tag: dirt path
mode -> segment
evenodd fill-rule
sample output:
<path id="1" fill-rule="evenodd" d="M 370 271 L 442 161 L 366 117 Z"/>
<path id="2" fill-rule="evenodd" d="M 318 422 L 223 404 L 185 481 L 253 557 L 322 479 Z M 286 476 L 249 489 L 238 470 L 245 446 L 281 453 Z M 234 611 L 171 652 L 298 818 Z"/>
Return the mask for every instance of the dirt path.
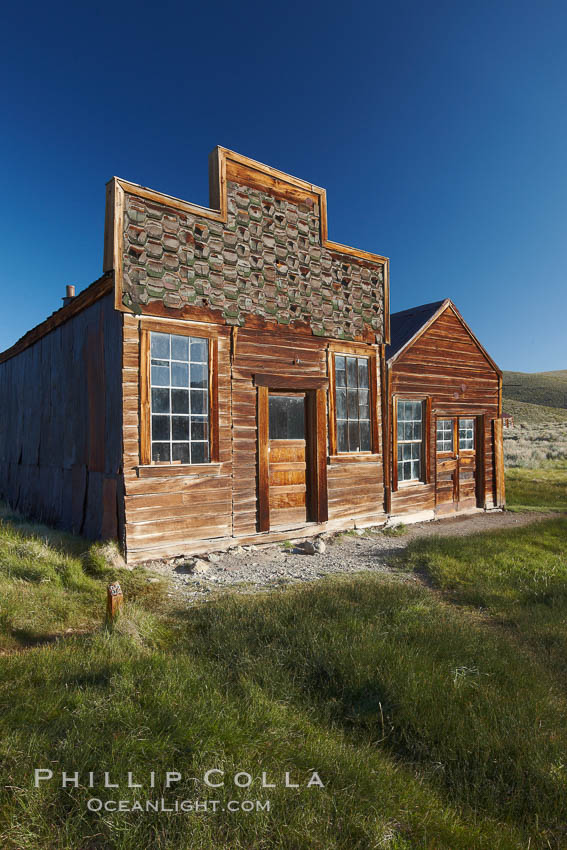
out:
<path id="1" fill-rule="evenodd" d="M 237 547 L 225 553 L 212 553 L 208 556 L 147 564 L 147 568 L 172 580 L 171 597 L 182 597 L 189 601 L 202 601 L 216 598 L 221 590 L 230 590 L 248 593 L 281 587 L 288 584 L 316 580 L 328 575 L 347 574 L 363 571 L 396 573 L 393 557 L 417 538 L 436 535 L 449 536 L 461 536 L 504 528 L 515 528 L 540 521 L 557 515 L 546 513 L 515 513 L 498 511 L 482 513 L 407 526 L 400 535 L 377 528 L 337 534 L 322 535 L 325 552 L 306 555 L 301 544 L 274 544 L 263 546 Z M 399 578 L 410 579 L 407 574 L 398 571 Z M 148 576 L 148 581 L 156 580 Z"/>

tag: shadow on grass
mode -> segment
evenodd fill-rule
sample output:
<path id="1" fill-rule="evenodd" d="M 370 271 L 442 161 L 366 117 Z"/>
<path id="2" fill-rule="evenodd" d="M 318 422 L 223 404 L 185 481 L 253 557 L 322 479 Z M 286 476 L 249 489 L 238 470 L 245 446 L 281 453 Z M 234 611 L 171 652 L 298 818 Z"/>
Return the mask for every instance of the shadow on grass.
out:
<path id="1" fill-rule="evenodd" d="M 550 766 L 560 760 L 567 737 L 562 708 L 551 699 L 552 677 L 504 634 L 497 633 L 481 622 L 433 597 L 426 588 L 369 576 L 352 580 L 326 580 L 314 587 L 293 589 L 283 596 L 220 601 L 212 608 L 195 608 L 179 615 L 186 627 L 179 643 L 195 656 L 212 660 L 232 689 L 253 681 L 269 698 L 299 705 L 327 728 L 339 728 L 355 742 L 371 741 L 411 768 L 415 764 L 457 804 L 477 806 L 500 817 L 505 814 L 526 823 L 538 815 L 556 829 L 567 817 L 567 806 L 561 782 L 556 782 Z M 534 729 L 533 718 L 537 716 L 541 725 Z M 553 738 L 544 730 L 555 729 Z"/>

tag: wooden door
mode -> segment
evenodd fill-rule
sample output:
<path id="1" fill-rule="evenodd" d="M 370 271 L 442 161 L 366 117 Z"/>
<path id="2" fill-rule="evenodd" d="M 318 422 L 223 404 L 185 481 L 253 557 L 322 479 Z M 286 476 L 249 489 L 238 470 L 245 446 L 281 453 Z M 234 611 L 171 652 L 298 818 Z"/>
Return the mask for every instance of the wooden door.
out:
<path id="1" fill-rule="evenodd" d="M 270 528 L 274 529 L 304 524 L 307 520 L 307 481 L 305 393 L 284 393 L 280 391 L 269 392 L 268 455 L 268 472 Z"/>
<path id="2" fill-rule="evenodd" d="M 437 417 L 436 424 L 436 513 L 449 513 L 477 506 L 476 418 L 469 416 L 459 417 Z"/>

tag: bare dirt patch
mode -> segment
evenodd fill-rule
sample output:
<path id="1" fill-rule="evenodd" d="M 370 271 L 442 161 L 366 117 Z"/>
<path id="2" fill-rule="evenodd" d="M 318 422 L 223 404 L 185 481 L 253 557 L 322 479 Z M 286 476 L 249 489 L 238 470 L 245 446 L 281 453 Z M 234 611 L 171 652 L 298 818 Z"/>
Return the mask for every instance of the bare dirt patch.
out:
<path id="1" fill-rule="evenodd" d="M 138 569 L 148 568 L 172 580 L 171 597 L 181 596 L 189 601 L 203 601 L 215 599 L 220 592 L 228 590 L 249 593 L 281 588 L 294 583 L 315 581 L 326 576 L 368 571 L 395 574 L 402 580 L 412 581 L 416 578 L 396 568 L 395 556 L 416 538 L 436 535 L 447 536 L 462 536 L 505 528 L 514 528 L 537 522 L 556 515 L 542 512 L 525 514 L 494 511 L 411 525 L 398 530 L 368 529 L 336 534 L 323 534 L 324 552 L 308 554 L 304 551 L 302 543 L 247 546 L 195 558 L 151 562 Z"/>

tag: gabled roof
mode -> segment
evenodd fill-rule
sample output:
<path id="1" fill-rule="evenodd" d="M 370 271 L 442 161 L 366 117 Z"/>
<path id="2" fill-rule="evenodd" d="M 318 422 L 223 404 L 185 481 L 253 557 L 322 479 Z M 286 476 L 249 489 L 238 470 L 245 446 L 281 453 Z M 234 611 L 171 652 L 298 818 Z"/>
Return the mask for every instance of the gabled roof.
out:
<path id="1" fill-rule="evenodd" d="M 400 353 L 410 347 L 421 335 L 446 309 L 450 308 L 478 348 L 493 368 L 501 375 L 501 371 L 470 329 L 453 303 L 449 298 L 439 301 L 433 302 L 394 313 L 390 315 L 391 341 L 386 347 L 386 357 L 388 365 L 392 364 L 397 358 Z"/>
<path id="2" fill-rule="evenodd" d="M 415 335 L 450 299 L 446 299 L 414 307 L 391 314 L 390 318 L 391 334 L 390 344 L 386 348 L 386 357 L 388 361 L 406 346 L 406 345 Z"/>

